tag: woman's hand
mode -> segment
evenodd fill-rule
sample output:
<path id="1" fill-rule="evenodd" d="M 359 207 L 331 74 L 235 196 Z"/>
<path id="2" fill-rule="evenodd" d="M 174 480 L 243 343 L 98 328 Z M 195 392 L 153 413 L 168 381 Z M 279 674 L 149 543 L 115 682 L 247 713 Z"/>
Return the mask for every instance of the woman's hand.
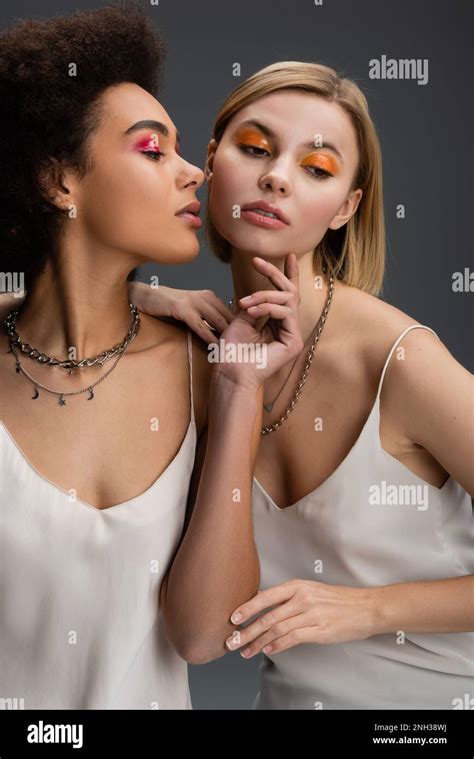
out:
<path id="1" fill-rule="evenodd" d="M 252 301 L 243 298 L 239 303 L 241 309 L 226 329 L 218 342 L 208 348 L 210 361 L 216 361 L 216 376 L 231 381 L 236 385 L 257 388 L 261 387 L 267 378 L 303 351 L 304 344 L 299 327 L 297 309 L 299 302 L 299 281 L 297 257 L 291 252 L 285 259 L 285 273 L 281 272 L 275 265 L 258 257 L 252 259 L 253 266 L 261 274 L 265 275 L 277 289 L 271 289 L 259 292 L 259 305 L 252 307 Z M 211 352 L 215 348 L 215 355 Z"/>
<path id="2" fill-rule="evenodd" d="M 230 619 L 234 624 L 241 624 L 263 610 L 275 607 L 260 616 L 244 629 L 236 630 L 226 641 L 227 648 L 231 650 L 242 648 L 241 655 L 248 659 L 261 651 L 274 654 L 303 643 L 331 644 L 367 638 L 376 633 L 375 610 L 371 588 L 357 588 L 325 584 L 315 581 L 294 579 L 279 585 L 259 592 L 254 597 L 234 611 Z"/>
<path id="3" fill-rule="evenodd" d="M 161 285 L 155 288 L 140 282 L 129 282 L 129 296 L 132 303 L 145 313 L 152 316 L 173 318 L 186 323 L 198 336 L 208 344 L 215 341 L 216 335 L 223 332 L 235 316 L 232 312 L 218 297 L 212 290 L 183 290 L 166 287 Z"/>

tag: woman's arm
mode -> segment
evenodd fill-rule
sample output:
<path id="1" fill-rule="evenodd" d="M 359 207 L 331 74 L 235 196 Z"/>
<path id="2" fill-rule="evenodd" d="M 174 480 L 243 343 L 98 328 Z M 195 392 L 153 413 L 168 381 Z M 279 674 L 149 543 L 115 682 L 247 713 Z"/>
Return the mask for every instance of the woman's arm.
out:
<path id="1" fill-rule="evenodd" d="M 438 632 L 474 632 L 474 574 L 465 576 L 432 581 L 409 582 L 371 588 L 356 588 L 295 579 L 262 591 L 236 609 L 232 615 L 239 626 L 256 615 L 257 619 L 243 629 L 235 630 L 225 643 L 230 650 L 240 649 L 243 656 L 249 658 L 263 651 L 277 653 L 303 643 L 332 644 L 362 639 L 381 633 Z"/>
<path id="2" fill-rule="evenodd" d="M 128 286 L 130 301 L 143 312 L 149 315 L 166 319 L 173 319 L 184 322 L 191 329 L 207 344 L 215 341 L 216 335 L 220 335 L 234 318 L 234 314 L 220 299 L 212 290 L 182 290 L 164 286 L 154 287 L 141 282 L 130 282 Z M 24 299 L 24 295 L 19 297 L 10 293 L 0 293 L 0 321 L 3 321 L 11 310 L 19 308 Z"/>
<path id="3" fill-rule="evenodd" d="M 474 383 L 472 375 L 455 359 L 439 338 L 424 329 L 416 329 L 409 332 L 399 344 L 405 349 L 400 359 L 392 358 L 388 367 L 384 383 L 384 390 L 407 438 L 414 444 L 427 450 L 465 490 L 474 496 Z"/>
<path id="4" fill-rule="evenodd" d="M 263 388 L 257 394 L 237 393 L 232 387 L 211 388 L 209 423 L 200 437 L 189 497 L 183 538 L 176 558 L 162 585 L 160 602 L 168 637 L 179 654 L 188 662 L 198 665 L 226 654 L 224 639 L 234 629 L 229 620 L 230 613 L 235 606 L 257 593 L 260 581 L 259 563 L 253 536 L 251 500 L 251 487 L 262 420 Z"/>
<path id="5" fill-rule="evenodd" d="M 268 290 L 268 302 L 256 318 L 241 311 L 221 337 L 227 345 L 265 346 L 265 362 L 223 362 L 215 365 L 212 374 L 209 402 L 208 429 L 200 442 L 193 480 L 185 533 L 167 576 L 162 584 L 160 601 L 168 637 L 179 654 L 190 663 L 204 663 L 226 654 L 224 639 L 233 630 L 229 618 L 233 608 L 254 595 L 258 590 L 260 579 L 258 558 L 253 536 L 251 499 L 253 474 L 262 420 L 263 385 L 266 378 L 301 352 L 303 345 L 297 321 L 298 281 L 296 257 L 292 256 L 292 264 L 287 263 L 287 277 L 273 265 L 260 259 L 254 259 L 255 269 L 269 277 L 277 290 Z M 271 317 L 277 332 L 276 339 L 268 322 L 261 331 L 256 327 L 263 314 Z M 287 295 L 284 306 L 277 302 L 284 291 Z"/>
<path id="6" fill-rule="evenodd" d="M 234 314 L 218 297 L 212 290 L 183 290 L 162 286 L 156 287 L 140 282 L 129 282 L 129 296 L 132 303 L 145 313 L 152 316 L 173 319 L 184 322 L 191 329 L 207 344 L 215 341 L 216 335 L 220 335 L 234 318 Z"/>
<path id="7" fill-rule="evenodd" d="M 403 631 L 410 632 L 451 632 L 474 631 L 474 574 L 432 581 L 421 581 L 395 584 L 373 588 L 372 599 L 374 610 L 374 634 L 378 633 Z"/>

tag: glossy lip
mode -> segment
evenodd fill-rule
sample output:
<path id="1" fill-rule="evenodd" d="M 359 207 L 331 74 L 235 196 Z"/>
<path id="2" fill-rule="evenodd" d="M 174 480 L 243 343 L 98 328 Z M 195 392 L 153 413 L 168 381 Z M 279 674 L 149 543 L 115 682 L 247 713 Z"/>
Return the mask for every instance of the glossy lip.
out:
<path id="1" fill-rule="evenodd" d="M 241 207 L 241 211 L 249 211 L 257 209 L 273 213 L 279 220 L 285 224 L 289 225 L 289 221 L 285 214 L 277 207 L 262 200 L 257 200 L 251 203 L 248 203 Z"/>
<path id="2" fill-rule="evenodd" d="M 176 212 L 175 216 L 183 213 L 189 213 L 198 216 L 200 209 L 201 205 L 199 201 L 196 200 L 189 203 L 177 212 Z"/>
<path id="3" fill-rule="evenodd" d="M 174 215 L 192 224 L 195 228 L 199 228 L 202 226 L 202 222 L 199 216 L 200 206 L 200 202 L 196 200 L 189 203 Z"/>

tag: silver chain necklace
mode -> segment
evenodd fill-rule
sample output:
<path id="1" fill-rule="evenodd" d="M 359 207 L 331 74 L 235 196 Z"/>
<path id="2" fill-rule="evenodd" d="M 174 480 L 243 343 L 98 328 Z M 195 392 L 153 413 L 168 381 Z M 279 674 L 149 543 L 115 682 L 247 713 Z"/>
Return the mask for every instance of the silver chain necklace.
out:
<path id="1" fill-rule="evenodd" d="M 132 318 L 132 324 L 127 334 L 122 342 L 92 358 L 85 358 L 78 361 L 71 359 L 62 360 L 46 355 L 37 349 L 22 341 L 17 332 L 15 326 L 17 317 L 19 312 L 15 311 L 10 312 L 4 322 L 6 326 L 11 343 L 24 354 L 37 361 L 41 364 L 53 365 L 62 368 L 68 369 L 70 374 L 76 369 L 85 367 L 89 367 L 97 365 L 101 366 L 121 352 L 129 345 L 131 333 L 138 327 L 139 319 L 138 311 L 134 305 L 129 302 L 129 306 Z"/>
<path id="2" fill-rule="evenodd" d="M 301 393 L 310 369 L 316 347 L 318 343 L 325 324 L 330 306 L 332 301 L 334 289 L 334 279 L 332 273 L 329 277 L 327 298 L 321 315 L 319 319 L 313 336 L 313 340 L 307 356 L 305 365 L 294 395 L 288 404 L 284 412 L 275 422 L 270 425 L 263 426 L 261 429 L 261 436 L 267 435 L 277 430 L 286 420 L 293 409 Z M 264 403 L 264 407 L 268 410 L 268 405 L 272 409 L 275 402 L 289 378 L 294 366 L 294 365 L 278 394 L 271 404 Z M 233 297 L 229 302 L 229 306 L 232 308 L 234 304 Z"/>
<path id="3" fill-rule="evenodd" d="M 62 406 L 66 405 L 65 396 L 71 396 L 89 392 L 88 400 L 93 400 L 94 396 L 93 388 L 105 379 L 112 372 L 130 344 L 138 333 L 140 326 L 140 318 L 138 310 L 133 304 L 129 304 L 132 316 L 132 324 L 123 342 L 118 346 L 104 352 L 94 359 L 84 359 L 79 362 L 74 362 L 74 367 L 62 367 L 70 369 L 69 374 L 76 368 L 81 368 L 103 363 L 114 355 L 117 356 L 113 364 L 104 375 L 93 383 L 79 390 L 65 392 L 57 391 L 44 385 L 33 378 L 23 366 L 17 352 L 18 341 L 27 348 L 31 346 L 22 343 L 14 328 L 18 312 L 11 312 L 4 322 L 7 328 L 10 346 L 10 351 L 16 358 L 16 373 L 22 373 L 35 387 L 35 393 L 32 397 L 33 401 L 38 398 L 40 388 L 59 397 L 58 404 Z M 55 359 L 51 359 L 45 354 L 41 353 L 35 349 L 31 349 L 37 354 L 45 358 L 39 362 L 48 365 L 61 365 L 69 362 L 59 362 Z M 106 357 L 101 361 L 96 360 L 102 356 Z M 12 330 L 16 336 L 12 336 Z M 31 354 L 26 350 L 27 355 Z"/>

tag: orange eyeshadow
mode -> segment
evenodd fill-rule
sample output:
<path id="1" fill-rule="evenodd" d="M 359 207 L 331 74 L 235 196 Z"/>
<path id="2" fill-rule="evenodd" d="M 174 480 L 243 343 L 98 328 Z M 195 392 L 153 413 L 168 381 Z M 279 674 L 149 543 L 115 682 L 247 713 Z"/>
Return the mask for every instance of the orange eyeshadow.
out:
<path id="1" fill-rule="evenodd" d="M 240 142 L 246 142 L 253 145 L 258 146 L 264 146 L 269 149 L 269 145 L 265 137 L 257 130 L 248 127 L 246 128 L 242 128 L 237 131 L 235 135 L 235 139 Z"/>
<path id="2" fill-rule="evenodd" d="M 308 166 L 312 166 L 323 169 L 328 171 L 332 174 L 338 174 L 339 170 L 338 163 L 331 157 L 327 155 L 316 152 L 311 154 L 304 159 L 303 165 Z"/>

